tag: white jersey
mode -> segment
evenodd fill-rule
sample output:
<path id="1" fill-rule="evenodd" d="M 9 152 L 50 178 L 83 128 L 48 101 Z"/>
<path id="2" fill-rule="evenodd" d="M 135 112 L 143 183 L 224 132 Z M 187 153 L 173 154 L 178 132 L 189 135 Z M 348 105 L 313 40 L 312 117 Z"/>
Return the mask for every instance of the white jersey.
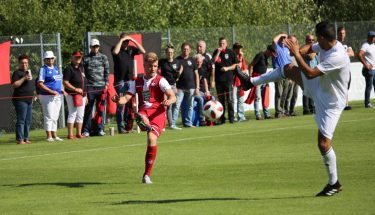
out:
<path id="1" fill-rule="evenodd" d="M 360 50 L 363 51 L 364 51 L 364 57 L 367 63 L 371 65 L 372 65 L 373 68 L 375 68 L 375 44 L 370 44 L 367 42 L 363 44 Z"/>
<path id="2" fill-rule="evenodd" d="M 307 96 L 311 97 L 317 105 L 322 105 L 324 109 L 338 108 L 343 109 L 346 104 L 346 99 L 348 91 L 348 85 L 350 77 L 350 60 L 342 44 L 338 40 L 335 46 L 328 50 L 323 50 L 317 42 L 311 47 L 315 52 L 319 53 L 320 62 L 317 67 L 324 75 L 319 76 L 313 79 L 307 80 L 305 76 L 303 76 L 305 89 Z"/>

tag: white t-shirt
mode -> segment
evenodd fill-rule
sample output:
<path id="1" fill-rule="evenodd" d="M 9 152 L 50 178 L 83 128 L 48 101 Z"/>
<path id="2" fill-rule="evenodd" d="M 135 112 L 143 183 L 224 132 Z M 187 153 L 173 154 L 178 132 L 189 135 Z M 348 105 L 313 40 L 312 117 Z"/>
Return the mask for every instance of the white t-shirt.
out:
<path id="1" fill-rule="evenodd" d="M 305 76 L 303 75 L 305 90 L 307 91 L 306 94 L 314 100 L 315 104 L 320 106 L 319 110 L 325 110 L 335 108 L 343 109 L 346 104 L 346 98 L 348 91 L 348 86 L 350 75 L 350 60 L 342 44 L 337 41 L 336 45 L 329 50 L 325 50 L 320 47 L 318 43 L 316 43 L 311 47 L 315 52 L 319 53 L 320 62 L 317 67 L 324 75 L 319 76 L 313 79 L 307 80 Z"/>
<path id="2" fill-rule="evenodd" d="M 144 81 L 143 90 L 143 94 L 145 95 L 149 95 L 149 87 L 152 82 L 156 77 L 156 75 L 150 79 L 145 79 L 147 78 L 143 77 Z M 159 86 L 162 92 L 164 93 L 169 89 L 171 89 L 171 87 L 167 80 L 163 77 L 162 77 L 159 82 Z M 131 81 L 129 84 L 129 88 L 127 92 L 133 95 L 137 94 L 136 93 L 136 90 L 135 81 Z M 145 99 L 144 102 L 144 106 L 145 108 L 149 108 L 153 105 L 145 97 L 147 96 L 144 96 Z"/>
<path id="3" fill-rule="evenodd" d="M 367 63 L 371 64 L 374 69 L 375 67 L 375 44 L 370 44 L 367 42 L 363 44 L 360 50 L 364 51 L 365 53 L 364 52 L 364 57 Z"/>

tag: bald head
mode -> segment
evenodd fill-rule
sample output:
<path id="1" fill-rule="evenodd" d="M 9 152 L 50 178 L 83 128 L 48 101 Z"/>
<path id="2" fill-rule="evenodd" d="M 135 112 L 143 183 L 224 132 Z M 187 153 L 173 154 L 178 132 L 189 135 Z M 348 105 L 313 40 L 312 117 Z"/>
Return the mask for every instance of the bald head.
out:
<path id="1" fill-rule="evenodd" d="M 201 40 L 200 39 L 197 43 L 197 53 L 202 54 L 204 54 L 206 51 L 206 45 L 205 41 Z"/>

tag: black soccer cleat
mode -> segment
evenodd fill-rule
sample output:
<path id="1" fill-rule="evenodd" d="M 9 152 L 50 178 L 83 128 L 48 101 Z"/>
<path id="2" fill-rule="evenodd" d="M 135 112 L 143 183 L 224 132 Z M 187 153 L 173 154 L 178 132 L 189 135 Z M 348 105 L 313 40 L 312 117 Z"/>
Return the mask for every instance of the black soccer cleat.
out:
<path id="1" fill-rule="evenodd" d="M 317 197 L 320 196 L 332 196 L 337 193 L 341 191 L 342 191 L 342 186 L 339 182 L 338 180 L 334 185 L 327 184 L 321 192 L 320 192 L 316 195 Z"/>
<path id="2" fill-rule="evenodd" d="M 142 116 L 140 114 L 136 113 L 135 114 L 135 120 L 137 124 L 140 128 L 142 130 L 149 132 L 152 130 L 151 126 L 146 124 L 143 120 Z"/>
<path id="3" fill-rule="evenodd" d="M 238 66 L 236 66 L 234 72 L 234 73 L 239 79 L 241 83 L 241 87 L 246 91 L 253 87 L 254 85 L 251 83 L 250 78 L 247 74 L 243 73 L 240 67 Z"/>

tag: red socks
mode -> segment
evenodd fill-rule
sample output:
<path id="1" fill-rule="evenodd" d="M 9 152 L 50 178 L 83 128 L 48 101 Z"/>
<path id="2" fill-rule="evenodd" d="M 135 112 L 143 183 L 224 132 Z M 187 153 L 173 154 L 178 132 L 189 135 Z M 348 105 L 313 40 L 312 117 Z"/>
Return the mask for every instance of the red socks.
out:
<path id="1" fill-rule="evenodd" d="M 146 175 L 150 176 L 154 162 L 156 157 L 157 151 L 157 146 L 149 146 L 148 145 L 147 150 L 145 157 L 145 170 L 144 175 Z"/>

